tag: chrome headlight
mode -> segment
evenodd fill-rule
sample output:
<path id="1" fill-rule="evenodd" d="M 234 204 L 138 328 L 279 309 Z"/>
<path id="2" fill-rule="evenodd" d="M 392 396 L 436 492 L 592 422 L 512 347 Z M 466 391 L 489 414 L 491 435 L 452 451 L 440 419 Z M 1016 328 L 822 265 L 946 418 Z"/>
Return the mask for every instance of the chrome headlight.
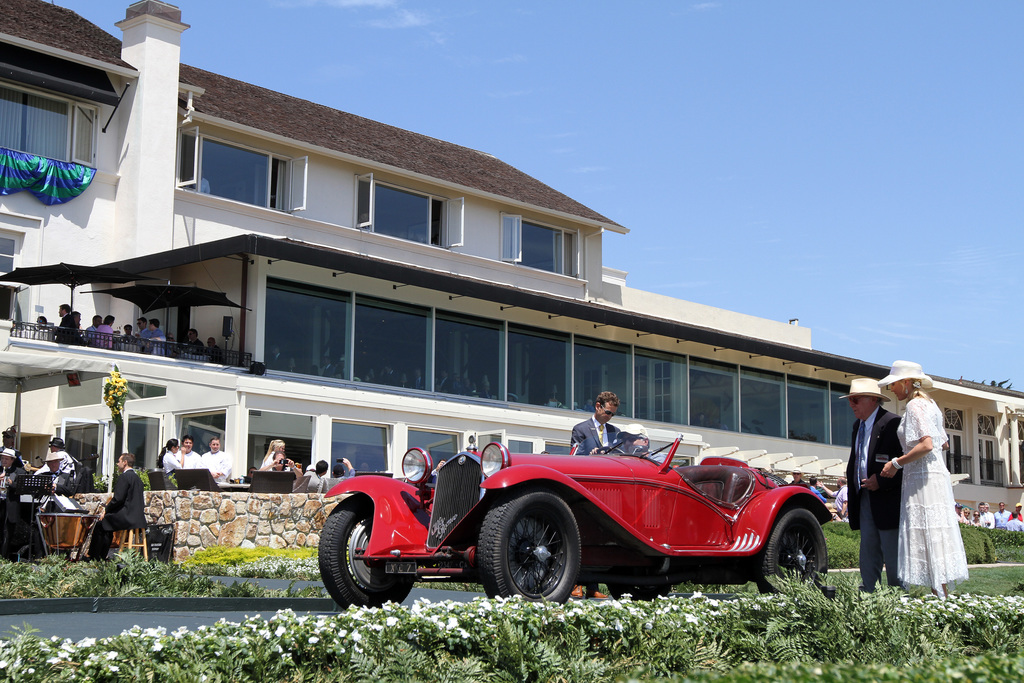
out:
<path id="1" fill-rule="evenodd" d="M 493 475 L 510 464 L 510 458 L 508 449 L 503 445 L 497 442 L 493 442 L 485 446 L 481 455 L 482 471 L 485 478 Z"/>
<path id="2" fill-rule="evenodd" d="M 432 472 L 432 461 L 428 452 L 421 448 L 417 447 L 413 447 L 408 450 L 403 457 L 402 466 L 403 475 L 410 484 L 418 484 L 422 483 L 428 479 Z"/>

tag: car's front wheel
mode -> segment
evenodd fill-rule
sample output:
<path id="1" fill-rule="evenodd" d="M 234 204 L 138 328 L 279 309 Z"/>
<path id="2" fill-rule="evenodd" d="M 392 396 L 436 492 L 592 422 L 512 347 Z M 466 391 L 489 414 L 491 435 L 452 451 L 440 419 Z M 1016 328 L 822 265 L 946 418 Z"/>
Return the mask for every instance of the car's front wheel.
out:
<path id="1" fill-rule="evenodd" d="M 828 567 L 827 547 L 821 526 L 814 514 L 805 509 L 792 509 L 782 514 L 776 521 L 764 550 L 761 555 L 756 580 L 759 590 L 763 593 L 776 592 L 774 588 L 767 578 L 774 575 L 791 576 L 807 581 L 826 574 Z"/>
<path id="2" fill-rule="evenodd" d="M 488 511 L 482 525 L 477 555 L 483 587 L 490 597 L 519 595 L 534 600 L 566 601 L 572 591 L 579 568 L 581 555 L 579 531 L 571 510 L 564 500 L 549 491 L 527 491 Z"/>
<path id="3" fill-rule="evenodd" d="M 369 565 L 359 558 L 368 544 L 372 527 L 372 509 L 346 509 L 336 511 L 327 518 L 321 534 L 318 556 L 320 570 L 323 582 L 332 598 L 343 608 L 352 605 L 378 607 L 387 602 L 402 602 L 411 592 L 413 582 L 411 578 L 386 574 L 383 568 Z"/>

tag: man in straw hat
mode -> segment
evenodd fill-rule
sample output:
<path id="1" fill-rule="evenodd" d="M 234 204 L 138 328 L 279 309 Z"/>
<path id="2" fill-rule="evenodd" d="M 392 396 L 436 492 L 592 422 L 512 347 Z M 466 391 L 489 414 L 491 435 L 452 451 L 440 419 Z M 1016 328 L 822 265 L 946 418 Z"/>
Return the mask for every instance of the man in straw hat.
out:
<path id="1" fill-rule="evenodd" d="M 902 448 L 897 435 L 900 417 L 882 408 L 881 404 L 889 399 L 881 393 L 877 381 L 866 378 L 852 380 L 850 393 L 841 398 L 847 398 L 856 420 L 853 429 L 852 446 L 847 471 L 849 486 L 848 510 L 851 529 L 860 530 L 860 553 L 861 591 L 874 592 L 876 583 L 880 580 L 883 562 L 886 570 L 887 581 L 890 586 L 900 586 L 898 575 L 898 544 L 902 477 L 884 478 L 878 475 L 889 460 L 902 454 Z"/>

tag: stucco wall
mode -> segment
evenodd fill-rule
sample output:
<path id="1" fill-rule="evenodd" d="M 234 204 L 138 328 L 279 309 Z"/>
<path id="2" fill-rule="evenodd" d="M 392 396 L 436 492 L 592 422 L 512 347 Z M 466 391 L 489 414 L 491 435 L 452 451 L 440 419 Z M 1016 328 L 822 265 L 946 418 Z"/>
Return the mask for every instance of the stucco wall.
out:
<path id="1" fill-rule="evenodd" d="M 321 494 L 252 494 L 240 492 L 170 491 L 147 491 L 145 495 L 147 519 L 150 524 L 175 524 L 174 561 L 183 561 L 200 549 L 219 545 L 229 547 L 317 547 L 323 523 L 340 498 L 326 498 Z M 109 498 L 109 494 L 85 494 L 77 497 L 90 512 L 95 512 L 99 505 Z"/>

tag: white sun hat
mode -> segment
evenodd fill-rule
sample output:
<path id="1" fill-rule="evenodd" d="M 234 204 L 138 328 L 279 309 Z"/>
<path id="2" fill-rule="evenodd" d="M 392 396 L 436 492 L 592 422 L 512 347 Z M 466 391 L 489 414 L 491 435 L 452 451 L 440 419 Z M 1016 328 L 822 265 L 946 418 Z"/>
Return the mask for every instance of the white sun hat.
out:
<path id="1" fill-rule="evenodd" d="M 849 393 L 839 398 L 845 398 L 865 396 L 878 398 L 882 403 L 890 399 L 881 392 L 878 382 L 869 378 L 857 378 L 852 380 Z"/>
<path id="2" fill-rule="evenodd" d="M 890 374 L 877 382 L 878 386 L 884 388 L 895 382 L 905 379 L 919 380 L 921 388 L 927 389 L 933 386 L 932 379 L 924 373 L 920 364 L 907 361 L 898 360 L 893 363 L 890 370 Z"/>

